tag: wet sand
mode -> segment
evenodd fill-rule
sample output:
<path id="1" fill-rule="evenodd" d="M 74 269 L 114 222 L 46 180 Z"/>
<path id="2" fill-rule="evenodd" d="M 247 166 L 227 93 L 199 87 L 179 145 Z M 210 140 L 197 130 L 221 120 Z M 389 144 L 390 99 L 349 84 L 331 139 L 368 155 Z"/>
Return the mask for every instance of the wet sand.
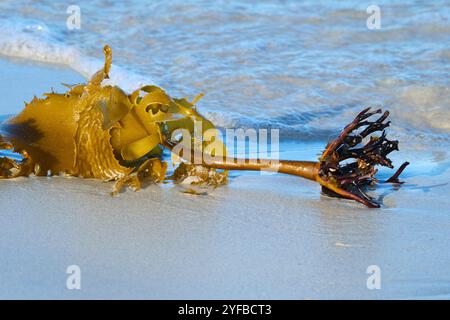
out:
<path id="1" fill-rule="evenodd" d="M 379 195 L 384 205 L 382 209 L 367 209 L 356 203 L 322 197 L 315 183 L 284 175 L 262 175 L 258 173 L 233 173 L 228 185 L 211 191 L 205 196 L 187 195 L 171 184 L 151 186 L 139 192 L 128 191 L 116 197 L 109 197 L 112 183 L 72 178 L 22 178 L 0 182 L 0 298 L 67 299 L 95 298 L 208 299 L 309 299 L 450 298 L 450 199 L 450 170 L 449 151 L 445 148 L 418 147 L 400 142 L 401 150 L 392 157 L 397 166 L 405 159 L 412 163 L 403 176 L 406 183 L 400 187 L 382 185 L 371 193 Z M 82 81 L 81 77 L 70 70 L 15 61 L 0 60 L 1 76 L 0 114 L 16 113 L 23 107 L 23 101 L 54 88 L 61 91 L 60 82 L 75 83 Z M 282 142 L 281 157 L 288 159 L 315 159 L 326 142 Z M 77 264 L 81 269 L 81 290 L 67 290 L 66 285 L 66 267 Z M 366 269 L 371 265 L 378 265 L 381 271 L 381 289 L 368 290 Z M 381 177 L 388 177 L 389 173 L 382 171 Z"/>

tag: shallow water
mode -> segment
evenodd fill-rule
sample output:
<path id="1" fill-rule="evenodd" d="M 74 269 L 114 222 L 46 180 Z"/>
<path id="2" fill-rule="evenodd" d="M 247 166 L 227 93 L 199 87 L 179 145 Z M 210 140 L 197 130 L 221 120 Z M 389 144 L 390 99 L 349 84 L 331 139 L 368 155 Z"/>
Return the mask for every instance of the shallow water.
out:
<path id="1" fill-rule="evenodd" d="M 111 80 L 130 90 L 143 83 L 154 83 L 162 86 L 174 95 L 193 96 L 201 91 L 207 92 L 199 106 L 219 126 L 274 127 L 281 129 L 281 135 L 299 138 L 326 138 L 347 122 L 362 106 L 375 105 L 389 108 L 393 114 L 393 129 L 396 134 L 424 144 L 435 142 L 448 144 L 450 129 L 450 91 L 449 87 L 450 57 L 450 1 L 378 1 L 381 11 L 381 30 L 370 30 L 366 27 L 367 5 L 356 1 L 261 1 L 257 3 L 246 1 L 151 1 L 76 1 L 81 10 L 81 29 L 69 31 L 66 26 L 67 4 L 48 0 L 37 3 L 30 1 L 4 1 L 0 3 L 0 54 L 68 65 L 85 76 L 92 74 L 101 64 L 101 46 L 107 42 L 114 49 L 114 67 Z"/>

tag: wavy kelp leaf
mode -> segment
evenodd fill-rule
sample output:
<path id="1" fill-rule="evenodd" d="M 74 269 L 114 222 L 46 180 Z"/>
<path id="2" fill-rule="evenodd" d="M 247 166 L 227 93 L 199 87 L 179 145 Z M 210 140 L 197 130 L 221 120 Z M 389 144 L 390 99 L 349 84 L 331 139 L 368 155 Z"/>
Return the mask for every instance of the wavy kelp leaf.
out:
<path id="1" fill-rule="evenodd" d="M 74 169 L 76 175 L 84 177 L 91 177 L 106 180 L 112 180 L 127 174 L 132 170 L 122 166 L 116 158 L 110 142 L 111 136 L 109 130 L 103 129 L 103 114 L 101 109 L 96 105 L 91 108 L 86 110 L 80 114 L 80 118 L 78 122 L 78 129 L 75 138 L 75 145 L 76 147 Z"/>
<path id="2" fill-rule="evenodd" d="M 19 174 L 26 175 L 32 173 L 39 175 L 58 174 L 62 172 L 76 176 L 104 179 L 116 179 L 129 173 L 131 169 L 120 165 L 114 154 L 110 141 L 109 126 L 112 126 L 114 121 L 124 115 L 130 107 L 127 97 L 119 88 L 108 86 L 102 87 L 101 82 L 108 76 L 111 60 L 111 50 L 105 46 L 105 66 L 95 74 L 87 84 L 71 86 L 65 94 L 51 93 L 44 94 L 45 98 L 41 99 L 35 98 L 16 116 L 4 123 L 1 128 L 3 139 L 14 147 L 14 151 L 23 154 L 25 159 L 17 164 L 21 167 L 32 169 L 21 170 Z"/>
<path id="3" fill-rule="evenodd" d="M 130 112 L 132 105 L 127 96 L 119 87 L 115 86 L 111 88 L 109 100 L 100 100 L 100 108 L 102 109 L 103 117 L 103 128 L 108 129 L 126 116 Z"/>
<path id="4" fill-rule="evenodd" d="M 182 162 L 175 170 L 173 174 L 170 178 L 176 183 L 185 183 L 195 185 L 209 185 L 215 187 L 226 184 L 228 175 L 226 171 L 218 171 L 212 168 L 208 168 L 204 166 L 200 165 L 195 165 Z"/>
<path id="5" fill-rule="evenodd" d="M 140 158 L 152 151 L 155 147 L 159 145 L 161 141 L 160 136 L 156 134 L 152 134 L 131 143 L 122 148 L 121 153 L 123 159 L 125 160 L 132 161 Z"/>
<path id="6" fill-rule="evenodd" d="M 190 133 L 191 139 L 191 151 L 193 151 L 197 132 L 195 132 L 195 123 L 198 122 L 202 127 L 199 133 L 203 136 L 205 132 L 212 129 L 216 130 L 214 125 L 197 112 L 193 103 L 184 98 L 180 99 L 171 98 L 165 91 L 158 87 L 154 86 L 144 86 L 130 95 L 130 101 L 134 104 L 129 113 L 119 121 L 119 126 L 112 129 L 112 143 L 115 149 L 120 150 L 120 154 L 123 159 L 129 161 L 137 160 L 153 150 L 159 143 L 170 148 L 181 141 L 172 141 L 172 134 L 178 129 L 186 130 Z M 224 156 L 226 151 L 225 147 L 222 143 L 217 149 L 217 153 Z M 192 175 L 200 173 L 197 169 L 186 172 Z M 211 184 L 218 184 L 211 176 L 210 180 Z M 202 94 L 193 99 L 198 102 Z M 210 142 L 203 142 L 203 148 L 207 146 Z M 208 169 L 210 171 L 214 173 L 215 169 Z M 199 181 L 208 182 L 201 178 Z M 227 175 L 222 172 L 220 176 Z"/>
<path id="7" fill-rule="evenodd" d="M 74 174 L 75 144 L 74 140 L 78 126 L 77 122 L 78 114 L 72 106 L 76 105 L 80 97 L 61 94 L 52 94 L 43 99 L 34 98 L 31 102 L 26 105 L 22 112 L 2 125 L 2 133 L 5 139 L 14 146 L 14 150 L 26 150 L 30 158 L 34 163 L 38 164 L 41 172 L 46 175 L 48 171 L 60 173 L 58 172 L 62 171 Z"/>
<path id="8" fill-rule="evenodd" d="M 161 88 L 154 86 L 144 86 L 128 95 L 117 86 L 102 86 L 103 79 L 108 78 L 112 59 L 112 50 L 105 45 L 105 63 L 103 68 L 94 74 L 87 84 L 67 85 L 68 91 L 62 94 L 52 92 L 45 94 L 43 99 L 34 98 L 20 113 L 1 127 L 0 148 L 11 149 L 24 156 L 22 161 L 5 158 L 0 158 L 1 177 L 11 177 L 33 173 L 43 175 L 64 173 L 75 176 L 104 179 L 104 180 L 119 179 L 118 188 L 126 183 L 136 187 L 142 181 L 148 178 L 160 181 L 165 174 L 166 165 L 152 158 L 161 154 L 161 145 L 167 145 L 167 137 L 161 134 L 161 124 L 170 123 L 166 128 L 185 127 L 193 133 L 193 121 L 202 121 L 204 131 L 214 128 L 213 124 L 197 113 L 194 104 L 185 99 L 173 99 Z M 200 99 L 200 95 L 193 99 L 195 103 Z"/>
<path id="9" fill-rule="evenodd" d="M 112 137 L 111 142 L 115 150 L 118 150 L 122 158 L 129 161 L 136 160 L 141 157 L 150 152 L 163 142 L 158 123 L 172 118 L 174 116 L 167 112 L 170 101 L 170 97 L 160 88 L 153 86 L 146 86 L 132 93 L 130 99 L 133 105 L 129 112 L 119 121 L 117 126 L 111 130 Z M 139 96 L 140 91 L 148 92 L 142 97 Z M 147 140 L 148 144 L 144 143 Z"/>
<path id="10" fill-rule="evenodd" d="M 161 133 L 162 125 L 170 131 L 183 127 L 194 135 L 194 121 L 200 121 L 203 127 L 202 134 L 215 126 L 198 113 L 194 105 L 186 99 L 173 99 L 163 90 L 156 86 L 144 86 L 128 95 L 117 86 L 101 86 L 103 80 L 108 78 L 112 57 L 111 49 L 105 45 L 105 66 L 94 74 L 87 84 L 67 85 L 68 91 L 62 94 L 52 93 L 45 94 L 45 99 L 33 99 L 20 114 L 12 119 L 2 128 L 6 135 L 2 142 L 3 148 L 13 148 L 18 152 L 24 152 L 25 156 L 22 162 L 6 159 L 1 161 L 2 176 L 16 176 L 20 174 L 26 175 L 32 173 L 45 175 L 63 172 L 70 175 L 108 180 L 120 178 L 119 186 L 127 182 L 135 185 L 137 176 L 142 176 L 142 170 L 135 169 L 142 162 L 156 166 L 153 162 L 145 162 L 147 158 L 161 155 L 161 145 L 167 145 L 168 138 Z M 202 95 L 198 95 L 193 101 L 198 102 Z M 202 175 L 201 170 L 194 171 Z"/>
<path id="11" fill-rule="evenodd" d="M 167 162 L 161 162 L 159 159 L 153 158 L 147 160 L 139 166 L 136 170 L 131 173 L 120 179 L 116 182 L 111 195 L 116 195 L 126 186 L 130 186 L 133 190 L 138 191 L 144 186 L 148 184 L 159 183 L 164 180 L 167 168 Z"/>

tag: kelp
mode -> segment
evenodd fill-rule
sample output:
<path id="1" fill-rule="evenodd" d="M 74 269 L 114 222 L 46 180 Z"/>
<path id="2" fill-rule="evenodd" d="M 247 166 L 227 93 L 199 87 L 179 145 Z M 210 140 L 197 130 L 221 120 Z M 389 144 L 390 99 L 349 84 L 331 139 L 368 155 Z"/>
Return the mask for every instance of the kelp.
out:
<path id="1" fill-rule="evenodd" d="M 112 49 L 108 46 L 104 46 L 105 65 L 85 84 L 69 85 L 66 93 L 46 93 L 43 98 L 35 98 L 16 116 L 0 125 L 0 149 L 11 150 L 19 157 L 0 157 L 0 177 L 5 179 L 31 175 L 48 176 L 62 174 L 72 176 L 116 181 L 112 194 L 117 194 L 126 186 L 138 191 L 143 185 L 162 182 L 169 178 L 176 183 L 187 182 L 193 185 L 209 185 L 215 187 L 227 183 L 228 170 L 268 170 L 295 175 L 318 182 L 322 187 L 323 193 L 355 200 L 369 207 L 380 206 L 361 189 L 377 181 L 375 177 L 377 165 L 393 167 L 387 155 L 398 148 L 398 142 L 387 140 L 385 130 L 391 122 L 384 122 L 390 113 L 386 112 L 376 121 L 367 121 L 368 118 L 381 111 L 363 110 L 325 150 L 318 162 L 256 159 L 237 159 L 227 157 L 225 146 L 217 134 L 210 140 L 199 138 L 218 131 L 214 125 L 197 111 L 196 105 L 202 94 L 191 100 L 171 97 L 161 88 L 151 85 L 144 86 L 128 94 L 117 86 L 103 85 L 103 80 L 108 79 L 112 60 Z M 163 148 L 172 151 L 174 163 L 179 163 L 172 176 L 166 178 L 167 164 L 163 157 Z M 398 176 L 409 163 L 404 163 L 388 182 L 399 183 Z M 367 143 L 359 147 L 364 139 L 377 131 L 382 131 L 381 137 L 371 136 Z M 192 194 L 205 194 L 188 187 L 184 192 Z M 176 133 L 180 130 L 189 134 L 179 138 Z M 213 161 L 205 161 L 205 155 Z M 201 124 L 199 133 L 197 123 Z M 178 146 L 186 147 L 180 151 Z"/>
<path id="2" fill-rule="evenodd" d="M 102 85 L 103 80 L 109 78 L 109 72 L 112 60 L 112 52 L 109 46 L 104 46 L 105 62 L 104 67 L 96 73 L 87 84 L 66 85 L 69 90 L 65 93 L 46 93 L 42 99 L 35 98 L 17 115 L 1 125 L 0 148 L 13 150 L 22 156 L 22 160 L 5 157 L 0 158 L 0 178 L 12 178 L 31 175 L 46 176 L 64 174 L 78 177 L 117 181 L 112 193 L 117 194 L 125 185 L 139 191 L 142 183 L 152 181 L 157 183 L 164 180 L 168 163 L 161 161 L 162 146 L 173 146 L 176 142 L 171 139 L 171 134 L 178 129 L 188 130 L 194 137 L 194 121 L 201 121 L 204 131 L 215 128 L 213 124 L 198 113 L 195 109 L 194 103 L 201 99 L 201 94 L 191 102 L 184 98 L 174 99 L 158 86 L 144 86 L 128 95 L 117 86 Z M 212 173 L 215 169 L 206 169 Z"/>

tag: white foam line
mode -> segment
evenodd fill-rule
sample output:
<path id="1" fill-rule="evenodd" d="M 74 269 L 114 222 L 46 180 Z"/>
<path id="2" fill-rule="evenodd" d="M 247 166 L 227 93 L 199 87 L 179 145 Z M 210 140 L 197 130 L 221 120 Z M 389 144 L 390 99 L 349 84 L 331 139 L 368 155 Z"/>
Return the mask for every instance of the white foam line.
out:
<path id="1" fill-rule="evenodd" d="M 53 64 L 58 64 L 68 66 L 80 74 L 87 79 L 103 66 L 103 57 L 97 59 L 89 57 L 83 56 L 78 49 L 61 43 L 54 39 L 45 25 L 39 22 L 29 22 L 13 23 L 2 23 L 0 26 L 0 54 L 6 56 Z M 130 71 L 113 65 L 112 67 L 111 78 L 106 83 L 121 86 L 124 90 L 129 91 L 133 90 L 145 84 L 153 84 L 152 79 L 134 73 Z M 98 53 L 103 54 L 101 50 Z"/>

